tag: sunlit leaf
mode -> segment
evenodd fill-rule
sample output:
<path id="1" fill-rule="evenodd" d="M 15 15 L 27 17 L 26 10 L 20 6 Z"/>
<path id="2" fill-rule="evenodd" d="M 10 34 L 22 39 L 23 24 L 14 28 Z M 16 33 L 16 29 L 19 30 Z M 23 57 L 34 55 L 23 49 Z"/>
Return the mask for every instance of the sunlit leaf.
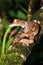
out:
<path id="1" fill-rule="evenodd" d="M 21 11 L 18 11 L 17 17 L 22 19 L 26 19 L 26 15 Z"/>

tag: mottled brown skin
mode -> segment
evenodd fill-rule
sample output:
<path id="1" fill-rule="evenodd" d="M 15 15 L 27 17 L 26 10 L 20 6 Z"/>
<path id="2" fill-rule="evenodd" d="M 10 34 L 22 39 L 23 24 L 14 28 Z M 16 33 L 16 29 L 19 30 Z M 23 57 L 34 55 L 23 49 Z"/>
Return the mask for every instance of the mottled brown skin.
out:
<path id="1" fill-rule="evenodd" d="M 39 26 L 38 23 L 33 21 L 32 22 L 28 22 L 23 20 L 15 19 L 14 22 L 11 24 L 12 26 L 14 25 L 14 26 L 21 26 L 23 28 L 23 33 L 19 35 L 18 37 L 17 37 L 13 40 L 13 42 L 12 42 L 12 47 L 15 43 L 20 42 L 23 44 L 23 38 L 25 42 L 24 43 L 25 46 L 27 44 L 26 42 L 28 42 L 28 44 L 31 44 L 34 43 L 34 38 L 38 33 L 39 32 Z M 28 38 L 27 41 L 26 41 L 26 38 L 25 37 L 27 37 Z M 13 25 L 12 24 L 13 24 Z"/>

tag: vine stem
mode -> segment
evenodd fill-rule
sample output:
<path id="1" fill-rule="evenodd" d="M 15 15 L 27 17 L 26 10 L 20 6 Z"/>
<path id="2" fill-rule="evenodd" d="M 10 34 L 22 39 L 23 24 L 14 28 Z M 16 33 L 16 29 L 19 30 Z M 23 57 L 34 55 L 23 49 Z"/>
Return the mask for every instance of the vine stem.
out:
<path id="1" fill-rule="evenodd" d="M 32 0 L 30 0 L 28 7 L 28 12 L 27 17 L 27 21 L 30 21 L 32 16 Z"/>

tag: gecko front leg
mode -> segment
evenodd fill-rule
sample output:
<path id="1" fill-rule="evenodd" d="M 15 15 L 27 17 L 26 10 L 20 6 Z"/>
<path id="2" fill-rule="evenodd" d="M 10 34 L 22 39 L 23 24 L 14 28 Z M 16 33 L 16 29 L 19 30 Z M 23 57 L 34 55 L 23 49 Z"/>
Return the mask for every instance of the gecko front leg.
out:
<path id="1" fill-rule="evenodd" d="M 26 37 L 26 34 L 24 33 L 20 34 L 18 37 L 14 38 L 14 39 L 12 43 L 9 48 L 9 51 L 14 45 L 14 44 L 18 42 L 25 37 Z"/>
<path id="2" fill-rule="evenodd" d="M 27 34 L 23 33 L 21 34 L 15 38 L 14 39 L 12 43 L 12 46 L 14 46 L 14 44 L 18 42 L 22 39 L 26 37 L 26 35 Z"/>
<path id="3" fill-rule="evenodd" d="M 21 34 L 20 36 L 15 38 L 12 43 L 12 46 L 14 46 L 14 44 L 18 42 L 22 43 L 23 46 L 26 46 L 24 45 L 29 46 L 29 44 L 33 44 L 34 42 L 34 36 L 33 35 L 31 36 L 27 39 L 24 37 L 26 37 L 25 34 L 25 32 L 23 36 Z M 20 37 L 21 36 L 23 37 Z"/>

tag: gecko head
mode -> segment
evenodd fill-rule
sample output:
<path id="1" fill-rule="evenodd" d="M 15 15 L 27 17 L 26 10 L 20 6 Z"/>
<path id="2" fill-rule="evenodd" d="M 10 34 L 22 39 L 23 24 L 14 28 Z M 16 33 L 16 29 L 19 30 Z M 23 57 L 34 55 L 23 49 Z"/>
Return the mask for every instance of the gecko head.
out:
<path id="1" fill-rule="evenodd" d="M 15 26 L 21 26 L 21 28 L 25 28 L 26 26 L 25 22 L 23 21 L 25 20 L 15 19 L 14 19 L 13 23 L 9 25 L 14 27 Z"/>
<path id="2" fill-rule="evenodd" d="M 14 25 L 19 26 L 21 26 L 23 29 L 25 27 L 24 22 L 23 20 L 18 19 L 14 19 Z"/>
<path id="3" fill-rule="evenodd" d="M 18 24 L 18 20 L 16 19 L 14 19 L 13 23 L 10 24 L 10 27 L 19 26 Z"/>
<path id="4" fill-rule="evenodd" d="M 17 23 L 18 19 L 14 19 L 14 21 L 12 22 Z"/>
<path id="5" fill-rule="evenodd" d="M 16 19 L 14 19 L 13 23 L 16 24 L 18 23 L 18 20 Z"/>

